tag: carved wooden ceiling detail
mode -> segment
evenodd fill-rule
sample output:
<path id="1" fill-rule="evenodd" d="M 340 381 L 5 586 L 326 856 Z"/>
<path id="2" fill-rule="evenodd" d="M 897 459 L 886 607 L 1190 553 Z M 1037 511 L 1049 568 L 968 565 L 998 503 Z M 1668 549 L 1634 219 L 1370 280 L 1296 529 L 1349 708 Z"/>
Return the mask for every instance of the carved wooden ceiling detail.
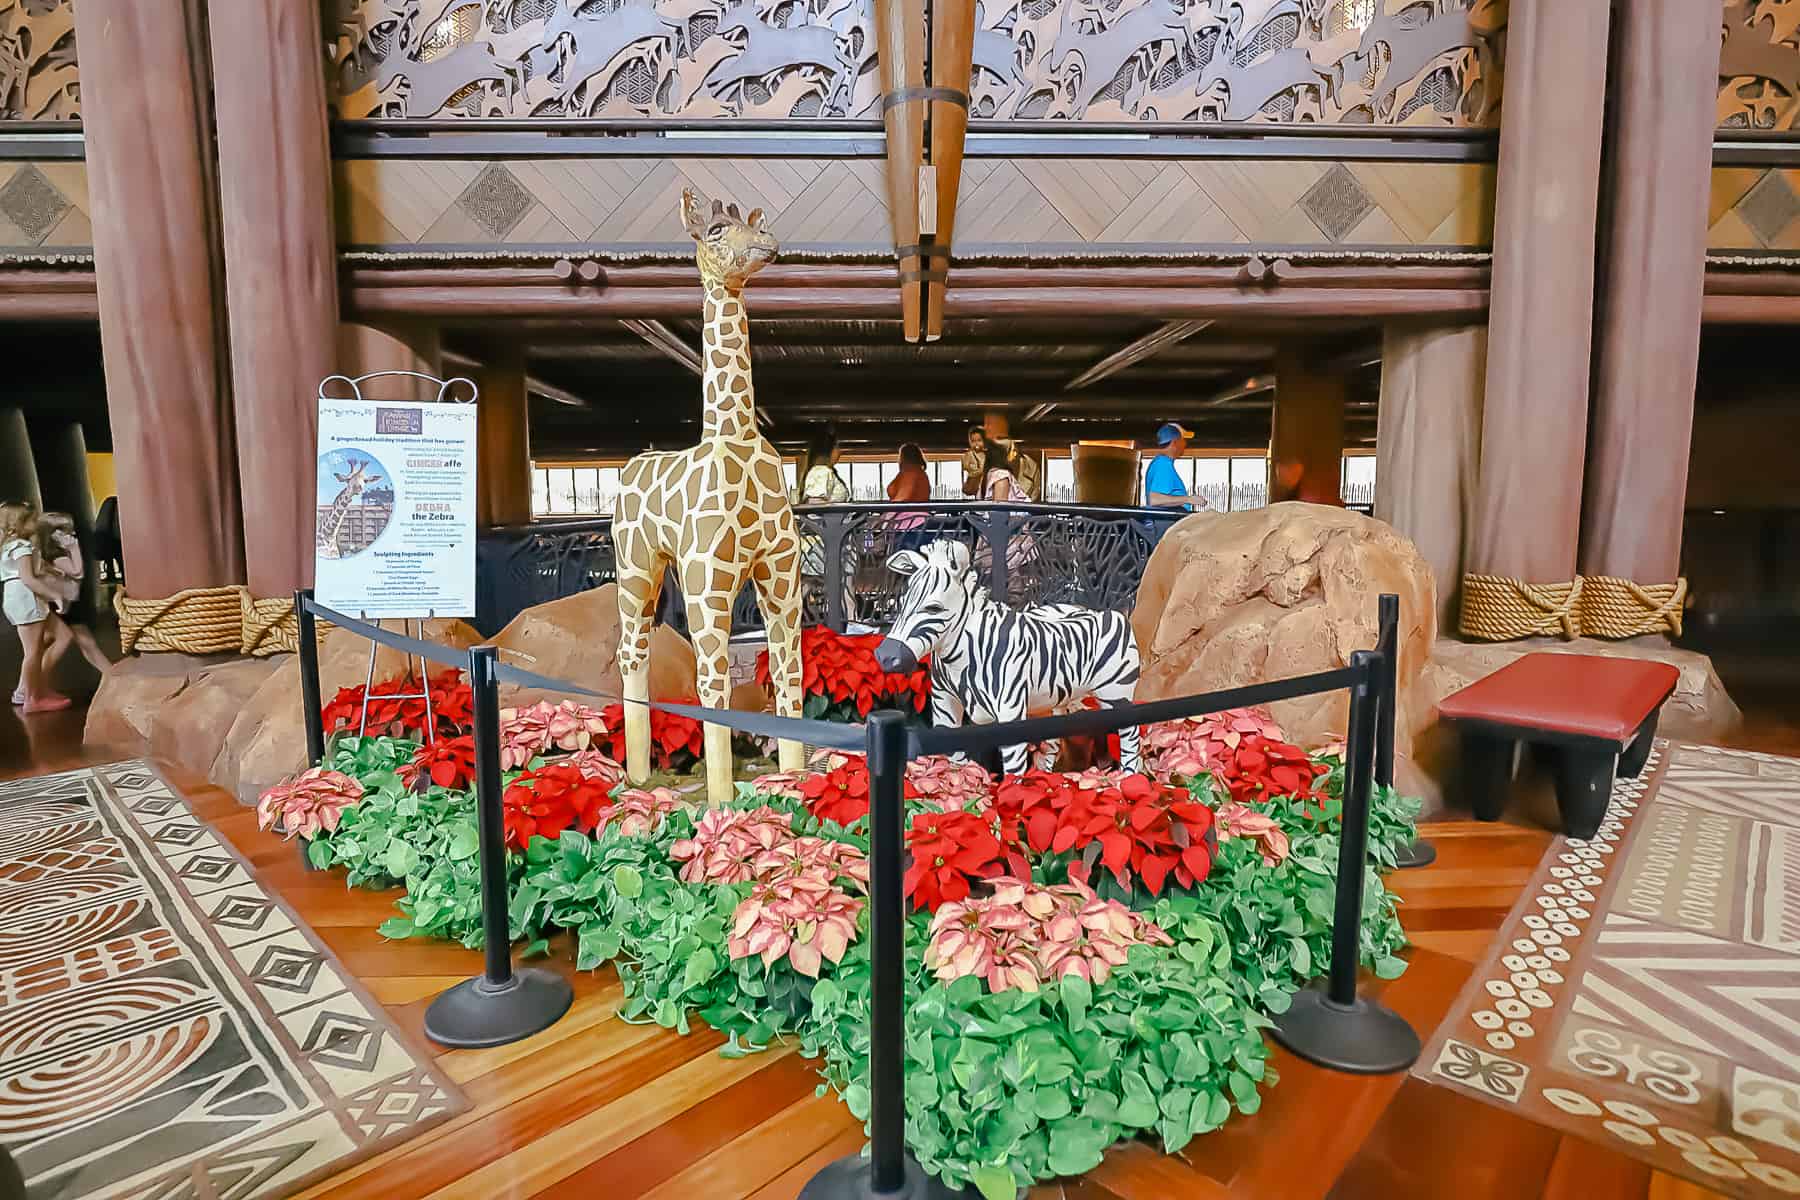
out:
<path id="1" fill-rule="evenodd" d="M 379 0 L 328 0 L 336 7 L 336 35 L 329 52 L 337 70 L 336 112 L 339 117 L 571 116 L 576 117 L 824 117 L 861 115 L 878 104 L 871 0 Z"/>
<path id="2" fill-rule="evenodd" d="M 0 120 L 65 120 L 79 117 L 79 91 L 72 0 L 0 0 Z"/>
<path id="3" fill-rule="evenodd" d="M 1129 121 L 1317 122 L 1408 125 L 1489 125 L 1498 118 L 1505 0 L 986 0 L 974 53 L 979 76 L 972 97 L 976 116 Z"/>
<path id="4" fill-rule="evenodd" d="M 1718 123 L 1719 129 L 1800 130 L 1800 0 L 1724 0 L 1724 40 L 1721 53 Z"/>
<path id="5" fill-rule="evenodd" d="M 1497 118 L 1506 0 L 983 0 L 978 19 L 972 103 L 977 118 L 1492 125 Z M 872 0 L 327 0 L 334 6 L 338 116 L 877 117 L 879 110 Z"/>

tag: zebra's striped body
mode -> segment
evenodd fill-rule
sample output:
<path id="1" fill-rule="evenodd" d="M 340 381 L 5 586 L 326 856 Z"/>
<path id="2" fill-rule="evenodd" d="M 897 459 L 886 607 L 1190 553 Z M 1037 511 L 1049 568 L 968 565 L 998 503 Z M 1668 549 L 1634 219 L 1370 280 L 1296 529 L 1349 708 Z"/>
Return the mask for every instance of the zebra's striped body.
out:
<path id="1" fill-rule="evenodd" d="M 877 654 L 887 670 L 929 657 L 934 725 L 1005 723 L 1023 719 L 1030 711 L 1061 711 L 1092 695 L 1109 707 L 1132 702 L 1142 663 L 1127 616 L 1067 604 L 1015 609 L 993 600 L 974 581 L 967 547 L 955 542 L 938 540 L 919 553 L 901 552 L 889 560 L 894 570 L 912 576 L 900 600 L 895 624 Z M 1123 765 L 1132 771 L 1138 768 L 1138 736 L 1135 727 L 1120 730 Z M 1008 774 L 1025 770 L 1027 746 L 1007 746 L 1003 761 Z"/>

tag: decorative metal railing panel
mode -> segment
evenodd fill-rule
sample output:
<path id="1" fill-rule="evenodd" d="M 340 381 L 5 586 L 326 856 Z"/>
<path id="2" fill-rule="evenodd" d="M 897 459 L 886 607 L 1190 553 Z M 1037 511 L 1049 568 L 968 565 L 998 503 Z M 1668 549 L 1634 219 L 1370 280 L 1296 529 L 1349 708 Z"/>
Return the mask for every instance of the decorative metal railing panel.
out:
<path id="1" fill-rule="evenodd" d="M 1800 129 L 1800 6 L 1791 3 L 1777 4 L 1767 0 L 1724 0 L 1723 21 L 1724 39 L 1720 59 L 1717 125 L 1720 130 L 1789 131 Z"/>
<path id="2" fill-rule="evenodd" d="M 970 110 L 975 119 L 1383 124 L 1484 127 L 1496 123 L 1506 0 L 1186 0 L 988 0 L 979 9 Z M 328 51 L 337 75 L 335 108 L 339 118 L 408 117 L 880 118 L 873 0 L 728 0 L 682 5 L 635 0 L 335 0 Z"/>
<path id="3" fill-rule="evenodd" d="M 805 507 L 795 510 L 802 530 L 806 621 L 842 629 L 854 622 L 881 626 L 890 621 L 898 594 L 898 579 L 886 566 L 892 553 L 942 537 L 969 544 L 977 570 L 991 591 L 1015 604 L 1068 603 L 1129 612 L 1150 555 L 1165 530 L 1184 515 L 1179 512 L 1058 505 L 1006 506 L 973 502 L 939 502 L 928 505 L 859 504 Z M 491 635 L 526 608 L 599 586 L 616 578 L 609 519 L 540 523 L 483 532 L 478 547 L 478 626 Z M 747 587 L 734 608 L 734 626 L 739 632 L 762 626 L 753 592 Z M 679 607 L 666 597 L 661 612 L 680 625 Z"/>

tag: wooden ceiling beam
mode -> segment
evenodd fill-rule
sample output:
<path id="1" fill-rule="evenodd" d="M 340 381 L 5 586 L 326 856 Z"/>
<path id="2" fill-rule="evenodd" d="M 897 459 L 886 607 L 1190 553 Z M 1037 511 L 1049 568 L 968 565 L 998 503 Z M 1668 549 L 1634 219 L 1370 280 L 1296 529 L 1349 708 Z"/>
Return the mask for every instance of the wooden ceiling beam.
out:
<path id="1" fill-rule="evenodd" d="M 652 319 L 626 318 L 619 323 L 650 346 L 687 369 L 697 376 L 704 376 L 704 370 L 699 354 L 663 322 Z"/>
<path id="2" fill-rule="evenodd" d="M 1066 390 L 1079 390 L 1139 363 L 1186 339 L 1199 333 L 1214 323 L 1209 319 L 1168 321 L 1151 332 L 1129 343 L 1084 371 L 1066 384 Z"/>

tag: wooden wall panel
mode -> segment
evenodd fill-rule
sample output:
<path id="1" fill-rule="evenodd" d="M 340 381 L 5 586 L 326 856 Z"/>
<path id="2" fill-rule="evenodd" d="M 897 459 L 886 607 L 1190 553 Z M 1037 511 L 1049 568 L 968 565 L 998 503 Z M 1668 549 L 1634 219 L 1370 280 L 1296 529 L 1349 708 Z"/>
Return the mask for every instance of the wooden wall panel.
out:
<path id="1" fill-rule="evenodd" d="M 1327 163 L 1268 160 L 972 159 L 965 163 L 957 216 L 959 248 L 1019 245 L 1353 247 L 1389 246 L 1486 247 L 1492 236 L 1494 168 L 1482 163 Z M 686 243 L 677 210 L 682 187 L 765 209 L 770 226 L 786 247 L 889 248 L 883 164 L 870 160 L 670 159 L 570 159 L 499 163 L 381 159 L 337 163 L 340 241 L 349 246 L 672 246 Z"/>

